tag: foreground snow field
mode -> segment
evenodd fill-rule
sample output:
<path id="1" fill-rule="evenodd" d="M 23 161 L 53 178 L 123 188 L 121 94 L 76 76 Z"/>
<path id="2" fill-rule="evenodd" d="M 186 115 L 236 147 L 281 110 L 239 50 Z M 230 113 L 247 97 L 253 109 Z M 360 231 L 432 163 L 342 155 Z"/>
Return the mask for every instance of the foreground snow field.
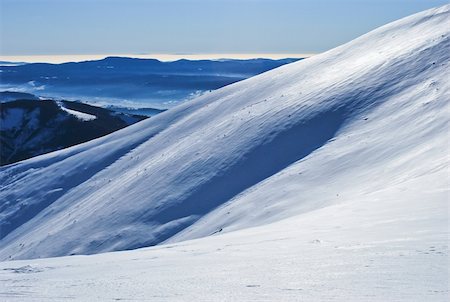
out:
<path id="1" fill-rule="evenodd" d="M 0 263 L 0 300 L 53 301 L 76 300 L 89 301 L 114 300 L 137 301 L 448 301 L 448 269 L 449 265 L 446 224 L 448 218 L 445 186 L 436 191 L 434 182 L 435 177 L 447 177 L 441 172 L 410 182 L 395 185 L 388 189 L 369 194 L 363 199 L 325 208 L 269 225 L 196 240 L 131 251 L 93 255 L 6 262 Z"/>
<path id="2" fill-rule="evenodd" d="M 333 50 L 226 87 L 102 138 L 64 150 L 27 160 L 0 170 L 2 188 L 0 257 L 5 260 L 24 259 L 95 253 L 129 249 L 164 243 L 159 246 L 137 250 L 94 255 L 2 262 L 0 266 L 0 294 L 2 299 L 109 300 L 249 300 L 428 301 L 444 301 L 448 298 L 449 132 L 450 68 L 449 5 L 394 22 Z"/>

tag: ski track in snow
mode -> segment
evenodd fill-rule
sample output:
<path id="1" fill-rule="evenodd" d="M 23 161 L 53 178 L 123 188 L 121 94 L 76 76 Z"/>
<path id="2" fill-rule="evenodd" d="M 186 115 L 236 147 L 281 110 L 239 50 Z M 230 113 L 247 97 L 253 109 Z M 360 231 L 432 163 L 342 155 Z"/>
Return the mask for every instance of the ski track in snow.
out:
<path id="1" fill-rule="evenodd" d="M 107 136 L 80 145 L 0 168 L 0 198 L 6 201 L 0 208 L 0 228 L 9 231 L 1 234 L 0 257 L 7 261 L 0 263 L 0 300 L 75 300 L 231 301 L 447 301 L 449 294 L 448 254 L 449 150 L 448 121 L 450 93 L 449 14 L 450 4 L 393 22 L 330 51 L 265 73 L 215 91 Z M 155 244 L 161 245 L 142 249 L 94 255 L 39 259 L 35 258 L 97 253 L 139 248 Z"/>

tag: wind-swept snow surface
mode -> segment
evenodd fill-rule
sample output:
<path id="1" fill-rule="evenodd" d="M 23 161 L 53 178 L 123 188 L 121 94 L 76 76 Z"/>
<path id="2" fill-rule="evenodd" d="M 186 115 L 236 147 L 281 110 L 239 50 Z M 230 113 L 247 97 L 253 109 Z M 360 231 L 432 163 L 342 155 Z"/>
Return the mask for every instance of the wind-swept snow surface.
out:
<path id="1" fill-rule="evenodd" d="M 91 256 L 1 263 L 2 292 L 6 297 L 30 295 L 40 298 L 172 299 L 181 301 L 202 297 L 207 301 L 216 300 L 319 300 L 396 301 L 445 300 L 448 294 L 448 274 L 449 128 L 449 5 L 409 17 L 382 27 L 347 44 L 320 55 L 267 72 L 259 76 L 228 86 L 100 139 L 3 168 L 1 172 L 2 192 L 0 257 L 6 260 L 95 253 L 136 248 L 167 242 L 171 244 L 142 250 Z M 33 286 L 26 292 L 12 286 Z"/>
<path id="2" fill-rule="evenodd" d="M 0 300 L 37 301 L 51 300 L 102 301 L 134 300 L 141 301 L 396 301 L 448 301 L 448 258 L 447 233 L 443 226 L 446 222 L 448 215 L 445 209 L 445 192 L 432 191 L 435 174 L 412 182 L 397 185 L 380 192 L 369 194 L 366 198 L 324 208 L 268 225 L 190 241 L 144 249 L 87 256 L 79 256 L 6 262 L 0 263 Z"/>

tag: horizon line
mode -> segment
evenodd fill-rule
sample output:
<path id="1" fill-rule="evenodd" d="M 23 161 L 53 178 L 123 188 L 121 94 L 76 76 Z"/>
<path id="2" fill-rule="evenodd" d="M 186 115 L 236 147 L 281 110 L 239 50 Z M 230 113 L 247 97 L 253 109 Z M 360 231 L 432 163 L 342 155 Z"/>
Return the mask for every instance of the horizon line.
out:
<path id="1" fill-rule="evenodd" d="M 195 60 L 209 60 L 232 59 L 252 59 L 259 58 L 274 59 L 297 58 L 306 58 L 315 55 L 315 53 L 231 53 L 179 54 L 164 54 L 160 53 L 148 54 L 138 54 L 122 53 L 120 54 L 73 54 L 51 55 L 0 55 L 0 61 L 5 61 L 13 63 L 23 62 L 28 63 L 57 63 L 77 62 L 103 59 L 107 57 L 122 57 L 146 59 L 157 59 L 161 61 L 174 61 L 182 59 Z"/>

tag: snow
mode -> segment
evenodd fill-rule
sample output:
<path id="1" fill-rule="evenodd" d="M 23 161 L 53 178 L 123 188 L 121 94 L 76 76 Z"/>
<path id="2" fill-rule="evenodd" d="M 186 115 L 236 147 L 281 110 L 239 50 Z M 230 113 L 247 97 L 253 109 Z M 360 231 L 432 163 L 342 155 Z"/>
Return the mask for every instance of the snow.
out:
<path id="1" fill-rule="evenodd" d="M 447 222 L 445 191 L 435 192 L 428 190 L 436 176 L 446 177 L 440 173 L 408 184 L 412 189 L 400 200 L 396 198 L 406 188 L 402 184 L 356 201 L 324 208 L 272 224 L 180 243 L 136 250 L 87 256 L 77 256 L 6 262 L 0 263 L 0 296 L 1 300 L 39 301 L 51 299 L 61 301 L 73 299 L 84 301 L 134 300 L 146 301 L 344 301 L 448 301 L 448 257 L 447 232 L 441 226 Z M 423 202 L 423 198 L 433 201 L 433 207 Z"/>
<path id="2" fill-rule="evenodd" d="M 23 161 L 0 169 L 0 200 L 7 200 L 0 211 L 0 258 L 5 260 L 26 259 L 0 263 L 0 293 L 7 300 L 80 299 L 185 300 L 304 301 L 445 301 L 448 297 L 448 250 L 449 152 L 448 119 L 450 91 L 449 16 L 450 4 L 391 23 L 333 50 L 265 73 L 207 94 L 107 136 L 70 148 Z M 159 244 L 150 248 L 94 255 L 40 259 L 36 258 L 98 253 L 139 248 Z"/>
<path id="3" fill-rule="evenodd" d="M 89 114 L 66 108 L 59 103 L 60 108 L 64 111 L 74 116 L 78 119 L 84 121 L 88 121 L 95 120 L 97 117 L 94 115 Z"/>

